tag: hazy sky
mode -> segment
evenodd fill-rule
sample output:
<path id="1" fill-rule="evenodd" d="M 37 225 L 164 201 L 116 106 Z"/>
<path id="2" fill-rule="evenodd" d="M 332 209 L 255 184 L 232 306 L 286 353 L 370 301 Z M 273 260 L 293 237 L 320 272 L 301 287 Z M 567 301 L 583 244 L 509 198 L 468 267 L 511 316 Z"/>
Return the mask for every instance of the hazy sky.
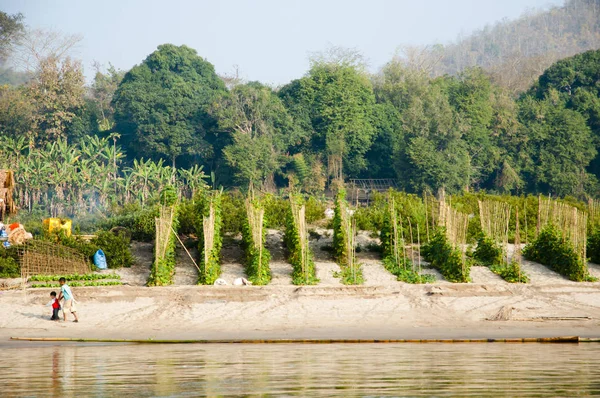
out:
<path id="1" fill-rule="evenodd" d="M 81 34 L 84 38 L 75 55 L 83 60 L 86 73 L 90 77 L 94 59 L 105 65 L 110 62 L 118 68 L 126 70 L 139 63 L 159 45 L 165 43 L 184 44 L 197 50 L 198 54 L 214 64 L 218 73 L 233 73 L 233 65 L 238 65 L 244 78 L 278 85 L 302 76 L 308 69 L 307 59 L 311 52 L 323 51 L 332 45 L 355 48 L 362 52 L 369 61 L 370 69 L 375 71 L 392 57 L 398 46 L 404 44 L 418 45 L 450 42 L 463 35 L 505 18 L 512 19 L 533 8 L 543 8 L 563 4 L 563 0 L 257 0 L 215 0 L 211 1 L 153 0 L 20 0 L 1 0 L 0 10 L 10 13 L 23 12 L 27 26 L 57 29 L 67 33 Z"/>

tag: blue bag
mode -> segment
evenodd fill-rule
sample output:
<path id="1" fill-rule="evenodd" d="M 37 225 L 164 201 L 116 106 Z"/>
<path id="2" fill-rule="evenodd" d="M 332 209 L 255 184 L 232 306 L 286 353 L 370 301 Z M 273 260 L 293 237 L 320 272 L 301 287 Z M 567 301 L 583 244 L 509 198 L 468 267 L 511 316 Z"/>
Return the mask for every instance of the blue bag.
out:
<path id="1" fill-rule="evenodd" d="M 94 255 L 93 258 L 94 263 L 98 269 L 107 269 L 107 264 L 106 257 L 104 253 L 100 248 Z"/>

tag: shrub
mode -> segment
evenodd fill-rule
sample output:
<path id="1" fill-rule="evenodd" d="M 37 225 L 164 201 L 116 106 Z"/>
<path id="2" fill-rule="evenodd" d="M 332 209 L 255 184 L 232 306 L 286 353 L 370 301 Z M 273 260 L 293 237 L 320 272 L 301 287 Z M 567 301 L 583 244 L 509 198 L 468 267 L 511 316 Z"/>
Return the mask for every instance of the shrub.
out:
<path id="1" fill-rule="evenodd" d="M 173 277 L 175 273 L 176 259 L 176 242 L 177 238 L 175 234 L 177 233 L 179 225 L 176 202 L 177 198 L 176 191 L 171 187 L 166 187 L 160 194 L 161 203 L 165 211 L 172 211 L 172 230 L 165 232 L 168 234 L 165 253 L 159 257 L 156 249 L 161 242 L 155 242 L 155 248 L 154 259 L 147 286 L 158 286 L 171 285 L 173 282 Z"/>
<path id="2" fill-rule="evenodd" d="M 213 192 L 208 200 L 199 201 L 197 205 L 197 212 L 200 223 L 197 228 L 199 235 L 200 269 L 198 283 L 201 284 L 211 285 L 218 279 L 221 273 L 221 259 L 222 237 L 221 228 L 222 230 L 221 202 L 222 193 L 218 191 Z M 212 247 L 208 248 L 205 247 L 205 235 L 204 222 L 206 222 L 208 230 L 212 232 Z M 214 218 L 210 217 L 212 206 Z"/>
<path id="3" fill-rule="evenodd" d="M 101 231 L 96 234 L 96 237 L 92 239 L 91 244 L 100 249 L 105 253 L 108 267 L 113 268 L 130 267 L 134 262 L 134 260 L 130 248 L 130 239 L 124 231 L 118 231 L 115 233 L 107 231 Z"/>
<path id="4" fill-rule="evenodd" d="M 398 262 L 392 257 L 385 257 L 383 260 L 384 267 L 391 273 L 396 276 L 398 281 L 402 281 L 407 283 L 416 284 L 431 283 L 435 281 L 435 277 L 433 275 L 425 274 L 420 274 L 414 270 L 414 267 L 412 263 L 409 259 L 403 258 Z"/>
<path id="5" fill-rule="evenodd" d="M 587 254 L 592 262 L 596 264 L 600 264 L 600 226 L 595 226 L 591 231 L 588 236 L 587 245 Z"/>
<path id="6" fill-rule="evenodd" d="M 435 232 L 430 242 L 423 246 L 421 253 L 425 259 L 435 268 L 439 269 L 443 276 L 450 282 L 470 282 L 470 263 L 464 259 L 463 253 L 458 249 L 453 248 L 447 239 L 444 228 L 438 228 Z"/>
<path id="7" fill-rule="evenodd" d="M 201 201 L 201 194 L 196 194 L 193 199 L 183 199 L 178 205 L 178 217 L 180 225 L 179 230 L 180 234 L 188 235 L 193 234 L 198 236 L 201 232 L 197 229 L 198 225 L 202 222 L 201 217 L 202 219 L 201 213 L 198 213 L 198 202 Z"/>
<path id="8" fill-rule="evenodd" d="M 308 234 L 306 230 L 306 220 L 301 220 L 300 208 L 303 205 L 302 200 L 296 197 L 292 197 L 291 200 L 295 201 L 294 204 L 289 206 L 286 221 L 284 240 L 288 250 L 288 260 L 293 266 L 292 281 L 294 285 L 312 285 L 318 282 L 313 256 L 308 243 Z M 303 225 L 305 230 L 304 239 L 301 238 L 300 229 Z M 303 258 L 303 251 L 306 257 Z"/>
<path id="9" fill-rule="evenodd" d="M 402 223 L 398 221 L 397 214 L 397 209 L 393 198 L 389 198 L 389 203 L 384 216 L 380 234 L 381 244 L 380 248 L 383 255 L 383 265 L 389 272 L 396 276 L 398 281 L 403 281 L 407 283 L 427 283 L 432 282 L 436 279 L 431 275 L 422 275 L 414 269 L 412 262 L 405 257 L 404 249 L 401 253 L 399 248 L 404 248 L 405 243 L 402 237 Z"/>
<path id="10" fill-rule="evenodd" d="M 505 280 L 510 283 L 529 283 L 529 278 L 525 272 L 521 269 L 520 264 L 513 260 L 510 264 L 500 264 L 494 265 L 490 267 L 491 271 L 499 275 Z"/>
<path id="11" fill-rule="evenodd" d="M 595 280 L 589 274 L 587 265 L 574 250 L 572 246 L 563 237 L 560 231 L 553 224 L 548 224 L 540 233 L 537 239 L 526 246 L 523 253 L 526 258 L 532 261 L 538 262 L 549 267 L 549 268 L 573 281 L 588 281 Z"/>
<path id="12" fill-rule="evenodd" d="M 355 225 L 352 225 L 352 216 L 349 214 L 346 199 L 346 193 L 344 189 L 339 189 L 335 202 L 335 214 L 333 220 L 333 255 L 342 270 L 340 274 L 343 284 L 361 284 L 364 282 L 361 264 L 357 263 L 355 255 L 355 244 L 354 240 L 355 230 Z"/>
<path id="13" fill-rule="evenodd" d="M 131 233 L 132 240 L 147 242 L 151 242 L 155 237 L 155 219 L 159 214 L 159 206 L 153 206 L 143 209 L 142 209 L 137 206 L 126 206 L 119 214 L 106 220 L 100 224 L 100 229 L 109 230 L 116 226 L 127 228 Z"/>
<path id="14" fill-rule="evenodd" d="M 346 193 L 344 189 L 340 189 L 337 194 L 335 200 L 335 211 L 333 221 L 333 255 L 336 261 L 341 265 L 346 265 L 348 262 L 347 255 L 348 257 L 346 241 L 348 237 L 347 236 L 347 232 L 343 217 L 348 217 L 347 210 Z"/>
<path id="15" fill-rule="evenodd" d="M 246 216 L 245 211 L 245 200 L 242 194 L 237 191 L 229 192 L 223 193 L 221 201 L 222 213 L 222 220 L 223 224 L 222 227 L 223 233 L 231 233 L 236 234 L 241 233 Z"/>
<path id="16" fill-rule="evenodd" d="M 244 260 L 248 277 L 251 282 L 256 285 L 267 285 L 271 280 L 271 271 L 269 265 L 270 257 L 270 253 L 265 246 L 266 229 L 265 227 L 264 210 L 260 201 L 256 200 L 252 201 L 249 198 L 246 203 L 246 216 L 244 220 L 242 231 L 242 247 L 245 253 Z M 262 217 L 262 226 L 260 222 Z"/>
<path id="17" fill-rule="evenodd" d="M 289 205 L 287 200 L 272 194 L 267 194 L 262 197 L 261 202 L 265 212 L 265 227 L 273 229 L 280 229 L 285 226 Z"/>
<path id="18" fill-rule="evenodd" d="M 473 257 L 478 265 L 481 265 L 489 267 L 496 265 L 502 265 L 503 261 L 502 250 L 492 239 L 487 237 L 482 233 L 480 233 L 477 240 L 477 247 L 473 254 Z"/>
<path id="19" fill-rule="evenodd" d="M 9 249 L 0 248 L 0 278 L 16 278 L 21 276 L 20 265 L 18 261 L 18 249 L 14 247 L 7 248 Z"/>
<path id="20" fill-rule="evenodd" d="M 305 202 L 306 212 L 306 221 L 309 225 L 325 218 L 325 211 L 327 207 L 326 203 L 317 199 L 313 196 L 309 196 Z"/>

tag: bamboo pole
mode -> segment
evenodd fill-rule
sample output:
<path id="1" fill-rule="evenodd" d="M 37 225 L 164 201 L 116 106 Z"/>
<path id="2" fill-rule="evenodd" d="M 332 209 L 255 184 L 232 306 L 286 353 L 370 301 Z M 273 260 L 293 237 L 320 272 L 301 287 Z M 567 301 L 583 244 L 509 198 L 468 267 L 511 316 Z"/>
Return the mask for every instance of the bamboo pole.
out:
<path id="1" fill-rule="evenodd" d="M 105 339 L 83 338 L 39 337 L 11 337 L 10 339 L 14 341 L 43 342 L 59 342 L 114 343 L 151 344 L 353 344 L 362 343 L 366 344 L 405 343 L 559 343 L 600 342 L 600 338 L 581 338 L 577 336 L 561 336 L 557 337 L 521 338 L 486 338 L 464 339 L 300 339 L 210 339 L 171 339 L 167 340 L 161 339 Z"/>

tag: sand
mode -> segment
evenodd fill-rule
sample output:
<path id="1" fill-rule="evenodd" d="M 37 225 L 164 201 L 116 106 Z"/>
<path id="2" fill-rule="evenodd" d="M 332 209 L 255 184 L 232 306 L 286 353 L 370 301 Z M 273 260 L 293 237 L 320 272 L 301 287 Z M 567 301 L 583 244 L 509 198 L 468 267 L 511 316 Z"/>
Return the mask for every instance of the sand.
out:
<path id="1" fill-rule="evenodd" d="M 531 284 L 509 284 L 484 267 L 472 267 L 472 284 L 455 284 L 444 281 L 440 274 L 422 262 L 423 272 L 436 275 L 436 282 L 429 285 L 412 285 L 397 281 L 382 265 L 377 253 L 361 250 L 358 257 L 363 266 L 365 285 L 344 287 L 334 275 L 339 269 L 325 249 L 332 242 L 326 231 L 317 231 L 323 236 L 310 242 L 315 254 L 319 285 L 300 287 L 291 284 L 291 267 L 285 260 L 280 231 L 269 230 L 266 243 L 272 254 L 273 282 L 268 286 L 196 286 L 197 269 L 179 247 L 175 286 L 149 288 L 143 286 L 152 260 L 152 244 L 135 243 L 136 266 L 118 271 L 125 286 L 72 288 L 78 300 L 79 323 L 49 321 L 50 309 L 45 307 L 50 289 L 9 290 L 0 292 L 0 342 L 12 336 L 35 337 L 65 337 L 157 339 L 332 338 L 360 338 L 369 339 L 542 337 L 576 335 L 583 337 L 600 337 L 600 283 L 578 283 L 567 280 L 542 265 L 524 261 L 523 268 L 531 278 Z M 230 283 L 236 278 L 245 276 L 238 237 L 229 237 L 224 241 L 222 278 Z M 361 233 L 358 240 L 361 247 L 377 241 L 366 233 Z M 592 275 L 600 276 L 600 265 L 589 264 Z"/>

